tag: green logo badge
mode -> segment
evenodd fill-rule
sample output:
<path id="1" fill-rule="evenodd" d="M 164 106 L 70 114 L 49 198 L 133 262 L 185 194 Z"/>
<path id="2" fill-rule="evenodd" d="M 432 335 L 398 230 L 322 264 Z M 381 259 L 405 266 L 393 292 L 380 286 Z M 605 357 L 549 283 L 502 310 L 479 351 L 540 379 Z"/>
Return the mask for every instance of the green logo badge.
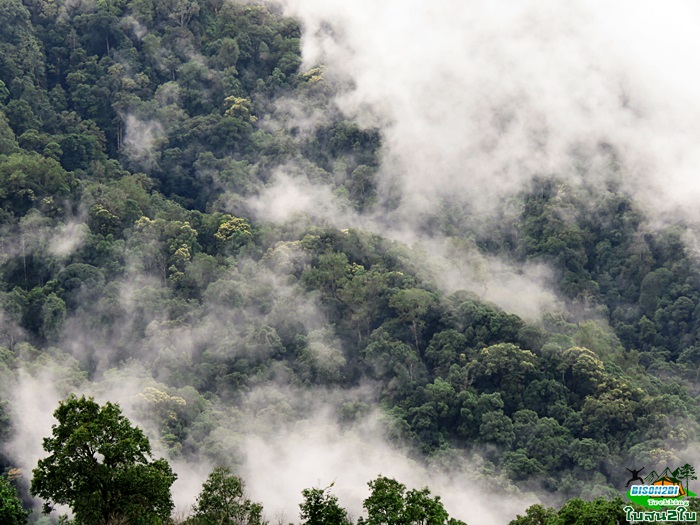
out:
<path id="1" fill-rule="evenodd" d="M 688 510 L 689 501 L 686 499 L 697 495 L 689 490 L 689 481 L 697 479 L 694 468 L 689 463 L 672 470 L 668 466 L 660 474 L 655 471 L 650 472 L 643 479 L 640 475 L 644 469 L 626 469 L 632 475 L 625 486 L 629 488 L 627 495 L 629 501 L 652 510 L 648 511 L 635 511 L 632 506 L 624 506 L 627 522 L 647 522 L 658 521 L 671 522 L 675 521 L 690 522 L 697 521 L 697 513 Z"/>

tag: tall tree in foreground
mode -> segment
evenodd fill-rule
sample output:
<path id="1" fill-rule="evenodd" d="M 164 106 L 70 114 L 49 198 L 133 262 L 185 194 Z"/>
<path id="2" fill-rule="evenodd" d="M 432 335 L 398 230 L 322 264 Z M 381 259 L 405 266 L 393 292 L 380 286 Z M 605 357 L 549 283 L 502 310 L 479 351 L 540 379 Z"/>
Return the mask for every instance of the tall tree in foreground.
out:
<path id="1" fill-rule="evenodd" d="M 107 525 L 122 521 L 134 525 L 157 525 L 168 523 L 173 506 L 170 488 L 176 477 L 165 459 L 152 461 L 150 444 L 144 433 L 123 416 L 118 405 L 110 403 L 100 406 L 92 399 L 72 395 L 60 404 L 54 414 L 59 424 L 52 426 L 52 436 L 43 440 L 43 448 L 51 455 L 39 461 L 33 472 L 31 493 L 46 500 L 45 511 L 50 511 L 54 503 L 72 507 L 76 525 Z"/>

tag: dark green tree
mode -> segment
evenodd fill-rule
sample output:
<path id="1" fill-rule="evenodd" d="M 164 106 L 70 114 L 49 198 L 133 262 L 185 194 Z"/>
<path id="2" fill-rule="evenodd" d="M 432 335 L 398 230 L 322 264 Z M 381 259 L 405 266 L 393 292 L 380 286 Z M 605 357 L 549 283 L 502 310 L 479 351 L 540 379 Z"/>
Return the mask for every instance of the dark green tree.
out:
<path id="1" fill-rule="evenodd" d="M 372 494 L 362 503 L 368 514 L 366 519 L 361 517 L 358 521 L 358 525 L 467 525 L 463 522 L 450 518 L 438 496 L 432 497 L 428 488 L 406 491 L 406 486 L 396 480 L 379 475 L 378 479 L 368 482 Z"/>
<path id="2" fill-rule="evenodd" d="M 612 500 L 608 500 L 601 498 L 591 501 L 587 501 L 577 498 L 569 500 L 559 511 L 556 519 L 545 521 L 547 525 L 593 525 L 622 525 L 627 523 L 623 509 L 624 503 L 620 496 Z"/>
<path id="3" fill-rule="evenodd" d="M 22 507 L 21 502 L 18 497 L 15 487 L 11 485 L 5 476 L 0 476 L 0 522 L 4 525 L 22 525 L 26 523 L 26 519 L 30 512 Z"/>
<path id="4" fill-rule="evenodd" d="M 304 498 L 304 502 L 300 504 L 300 515 L 303 525 L 351 525 L 346 510 L 339 506 L 337 498 L 329 492 L 333 484 L 332 484 L 325 489 L 317 488 L 305 489 L 301 492 Z"/>
<path id="5" fill-rule="evenodd" d="M 165 459 L 151 461 L 151 446 L 144 433 L 123 416 L 118 405 L 108 402 L 101 407 L 93 399 L 72 395 L 59 405 L 54 415 L 59 424 L 52 426 L 52 437 L 44 438 L 43 447 L 50 455 L 39 462 L 33 473 L 31 494 L 46 500 L 45 510 L 49 512 L 54 504 L 69 505 L 73 510 L 76 525 L 107 525 L 116 520 L 123 520 L 136 525 L 159 525 L 168 522 L 173 506 L 170 488 L 176 477 Z"/>

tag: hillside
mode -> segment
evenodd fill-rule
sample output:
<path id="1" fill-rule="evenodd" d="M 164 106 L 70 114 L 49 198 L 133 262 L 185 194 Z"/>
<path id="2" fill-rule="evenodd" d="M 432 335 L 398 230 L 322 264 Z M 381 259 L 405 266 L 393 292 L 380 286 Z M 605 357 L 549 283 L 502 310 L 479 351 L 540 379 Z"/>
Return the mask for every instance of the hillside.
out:
<path id="1" fill-rule="evenodd" d="M 624 182 L 632 169 L 616 144 L 596 139 L 594 149 L 576 153 L 575 173 L 537 172 L 496 199 L 485 189 L 482 203 L 457 184 L 431 193 L 400 174 L 412 171 L 411 160 L 395 161 L 398 127 L 348 110 L 347 102 L 362 84 L 320 60 L 312 65 L 300 49 L 309 25 L 279 6 L 204 0 L 0 0 L 0 472 L 20 467 L 19 494 L 29 506 L 28 485 L 58 401 L 75 391 L 120 403 L 126 414 L 145 428 L 155 448 L 186 478 L 203 482 L 203 466 L 224 466 L 240 473 L 270 514 L 281 508 L 293 522 L 300 488 L 336 482 L 342 501 L 358 516 L 367 480 L 414 470 L 408 486 L 464 487 L 465 480 L 514 497 L 512 505 L 479 522 L 479 510 L 449 507 L 450 514 L 472 523 L 506 523 L 535 499 L 559 507 L 572 498 L 616 498 L 636 465 L 658 470 L 691 460 L 699 430 L 700 268 L 693 242 L 697 229 L 692 218 L 659 220 Z M 192 505 L 197 489 L 179 493 L 184 505 Z"/>

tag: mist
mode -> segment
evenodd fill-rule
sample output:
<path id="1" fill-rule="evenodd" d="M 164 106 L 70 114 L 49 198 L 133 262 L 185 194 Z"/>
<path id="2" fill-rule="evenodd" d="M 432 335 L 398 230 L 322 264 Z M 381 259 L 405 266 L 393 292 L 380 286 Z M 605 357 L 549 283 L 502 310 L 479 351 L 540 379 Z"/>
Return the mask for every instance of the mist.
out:
<path id="1" fill-rule="evenodd" d="M 362 126 L 378 129 L 382 137 L 381 163 L 377 178 L 377 201 L 373 207 L 357 213 L 333 188 L 333 181 L 319 179 L 305 166 L 289 164 L 276 170 L 266 187 L 249 201 L 248 211 L 261 221 L 297 223 L 304 217 L 343 228 L 356 226 L 431 252 L 432 280 L 446 292 L 467 288 L 506 310 L 534 321 L 547 312 L 562 311 L 563 304 L 552 284 L 553 271 L 543 263 L 533 269 L 471 249 L 466 261 L 455 257 L 454 244 L 438 226 L 446 220 L 444 208 L 458 209 L 474 233 L 489 234 L 503 218 L 517 216 L 513 198 L 530 189 L 537 178 L 555 176 L 560 182 L 589 192 L 593 203 L 612 180 L 643 209 L 649 230 L 680 221 L 686 224 L 699 220 L 695 204 L 700 188 L 693 175 L 700 164 L 694 145 L 700 138 L 700 99 L 694 92 L 698 58 L 692 52 L 700 38 L 693 29 L 700 14 L 690 3 L 674 2 L 672 8 L 623 1 L 612 8 L 602 3 L 508 2 L 494 6 L 486 2 L 359 2 L 288 0 L 281 2 L 287 14 L 301 20 L 303 70 L 323 65 L 322 76 L 336 88 L 335 109 Z M 303 136 L 324 123 L 316 108 L 300 111 L 298 104 L 282 99 L 275 116 L 265 124 L 268 129 L 297 127 Z"/>
<path id="2" fill-rule="evenodd" d="M 502 499 L 489 494 L 504 490 L 497 481 L 478 474 L 478 463 L 474 460 L 455 456 L 452 471 L 441 465 L 429 466 L 422 462 L 410 459 L 410 451 L 397 448 L 388 442 L 381 414 L 375 410 L 355 426 L 343 426 L 334 422 L 330 407 L 317 406 L 316 414 L 292 424 L 284 425 L 280 432 L 259 436 L 250 436 L 244 443 L 247 459 L 243 470 L 250 496 L 266 502 L 266 513 L 270 516 L 282 514 L 290 520 L 298 518 L 301 490 L 311 487 L 325 488 L 333 484 L 332 493 L 338 496 L 339 502 L 356 519 L 363 514 L 362 501 L 369 496 L 368 482 L 380 474 L 397 480 L 406 485 L 408 490 L 429 487 L 433 495 L 439 495 L 450 515 L 466 522 L 487 525 L 498 525 L 506 523 L 525 508 L 538 500 L 532 495 L 525 495 L 514 492 Z M 268 477 L 264 473 L 273 471 L 276 475 Z"/>
<path id="3" fill-rule="evenodd" d="M 700 162 L 693 146 L 700 137 L 697 48 L 700 38 L 694 29 L 700 15 L 694 3 L 677 1 L 662 7 L 651 2 L 619 2 L 612 7 L 602 2 L 506 2 L 495 5 L 480 1 L 398 2 L 288 0 L 283 3 L 288 13 L 304 22 L 303 55 L 306 68 L 323 62 L 329 73 L 350 79 L 353 88 L 337 97 L 338 105 L 345 114 L 368 126 L 379 126 L 384 138 L 383 187 L 396 183 L 401 189 L 402 202 L 397 214 L 403 225 L 419 212 L 430 213 L 439 199 L 450 196 L 466 202 L 476 214 L 489 214 L 505 200 L 526 188 L 535 175 L 557 174 L 573 184 L 588 182 L 576 168 L 577 153 L 585 152 L 594 158 L 601 144 L 610 144 L 620 156 L 626 188 L 655 213 L 693 213 L 700 186 L 692 177 Z M 594 170 L 582 174 L 588 179 L 607 175 Z"/>
<path id="4" fill-rule="evenodd" d="M 146 169 L 153 166 L 156 161 L 154 150 L 154 144 L 163 137 L 163 127 L 158 121 L 147 121 L 141 120 L 134 115 L 130 114 L 125 117 L 125 135 L 123 141 L 126 155 L 139 166 Z"/>
<path id="5" fill-rule="evenodd" d="M 433 495 L 439 495 L 451 516 L 473 524 L 496 525 L 506 523 L 525 508 L 538 501 L 535 495 L 521 493 L 502 478 L 489 478 L 480 473 L 481 459 L 456 452 L 443 463 L 418 461 L 410 449 L 390 444 L 389 427 L 380 409 L 373 408 L 353 422 L 339 420 L 338 411 L 343 403 L 364 402 L 373 405 L 374 389 L 371 385 L 349 390 L 306 390 L 275 383 L 253 389 L 237 407 L 217 406 L 215 411 L 219 419 L 216 429 L 208 439 L 217 442 L 227 465 L 244 480 L 246 497 L 263 503 L 266 518 L 272 522 L 282 516 L 286 522 L 297 522 L 304 488 L 333 486 L 332 492 L 355 520 L 363 514 L 362 501 L 369 496 L 368 482 L 381 475 L 395 478 L 410 489 L 429 487 Z M 21 370 L 13 386 L 16 411 L 12 415 L 16 431 L 13 439 L 5 448 L 21 469 L 23 483 L 28 484 L 37 461 L 46 455 L 37 436 L 50 436 L 53 410 L 69 393 L 93 396 L 96 401 L 118 403 L 129 420 L 144 430 L 152 445 L 154 457 L 167 457 L 178 478 L 172 488 L 176 516 L 188 516 L 203 483 L 216 464 L 202 456 L 176 457 L 160 443 L 157 415 L 143 403 L 149 388 L 162 394 L 170 388 L 152 379 L 143 367 L 135 365 L 108 372 L 97 382 L 81 381 L 69 375 L 61 380 L 57 368 L 62 356 L 57 356 L 33 370 Z M 70 514 L 70 509 L 57 505 L 56 512 Z M 34 512 L 41 512 L 38 500 Z M 490 493 L 508 495 L 501 498 Z"/>
<path id="6" fill-rule="evenodd" d="M 23 363 L 11 385 L 13 437 L 2 449 L 22 471 L 25 485 L 38 460 L 45 456 L 40 439 L 50 435 L 54 409 L 69 393 L 94 396 L 96 401 L 118 403 L 129 420 L 143 429 L 151 442 L 154 457 L 167 457 L 178 477 L 172 489 L 176 515 L 188 515 L 207 476 L 216 465 L 227 465 L 246 482 L 248 497 L 263 504 L 268 520 L 283 515 L 288 521 L 297 522 L 302 489 L 333 484 L 333 493 L 355 518 L 363 515 L 362 502 L 370 493 L 366 483 L 380 475 L 394 477 L 410 489 L 428 486 L 434 495 L 440 495 L 449 513 L 455 518 L 491 525 L 503 524 L 538 499 L 533 495 L 520 494 L 507 480 L 483 478 L 480 456 L 457 452 L 446 462 L 420 460 L 413 449 L 392 444 L 391 424 L 379 408 L 380 385 L 367 382 L 356 388 L 305 387 L 291 381 L 283 363 L 276 364 L 247 394 L 208 402 L 197 391 L 200 378 L 171 376 L 175 368 L 194 368 L 198 359 L 195 348 L 205 348 L 216 360 L 247 359 L 252 363 L 274 358 L 279 349 L 274 328 L 296 327 L 308 337 L 308 366 L 332 378 L 345 363 L 344 355 L 315 296 L 307 294 L 288 278 L 295 268 L 309 263 L 292 245 L 280 244 L 265 259 L 267 268 L 250 262 L 223 276 L 206 292 L 198 321 L 191 326 L 170 325 L 163 312 L 144 311 L 144 305 L 169 292 L 161 281 L 145 276 L 134 258 L 124 279 L 115 282 L 113 297 L 122 313 L 109 341 L 90 328 L 92 318 L 83 311 L 67 319 L 58 346 L 39 353 L 24 342 L 17 344 Z M 163 440 L 169 413 L 203 428 L 185 441 L 186 452 L 170 448 Z M 490 486 L 509 492 L 507 505 L 487 497 L 479 487 Z M 344 407 L 359 403 L 362 407 L 350 421 L 340 416 Z M 256 299 L 267 292 L 269 301 L 262 310 Z M 138 336 L 138 324 L 148 324 L 144 336 Z M 96 304 L 91 314 L 99 316 L 104 304 Z M 259 343 L 256 331 L 270 330 Z M 95 370 L 88 378 L 85 368 Z"/>

